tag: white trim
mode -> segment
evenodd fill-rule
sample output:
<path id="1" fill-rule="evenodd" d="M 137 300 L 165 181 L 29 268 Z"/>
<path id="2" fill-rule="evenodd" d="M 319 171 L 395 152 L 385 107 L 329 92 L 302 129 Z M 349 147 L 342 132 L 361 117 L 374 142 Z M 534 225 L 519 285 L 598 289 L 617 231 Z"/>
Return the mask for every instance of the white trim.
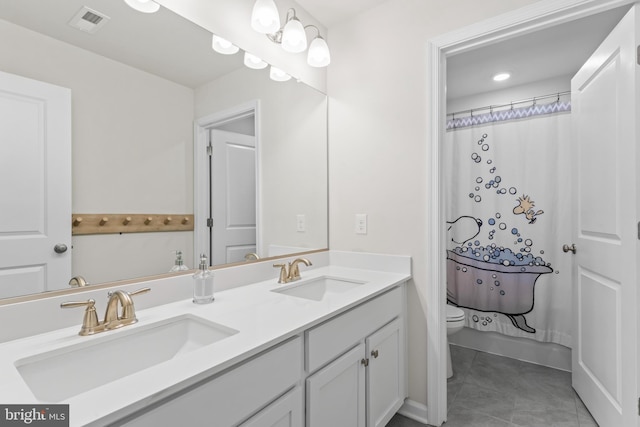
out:
<path id="1" fill-rule="evenodd" d="M 207 157 L 202 155 L 209 141 L 209 130 L 250 115 L 254 114 L 255 135 L 256 149 L 256 224 L 257 228 L 256 247 L 261 249 L 262 239 L 261 182 L 260 177 L 261 170 L 260 139 L 261 130 L 260 111 L 260 100 L 253 100 L 221 112 L 214 113 L 198 119 L 194 123 L 194 240 L 194 257 L 201 253 L 208 253 L 208 233 L 206 223 L 208 212 L 207 204 L 208 198 L 208 179 L 203 179 L 207 172 Z"/>
<path id="2" fill-rule="evenodd" d="M 406 399 L 402 407 L 398 411 L 398 413 L 406 417 L 421 423 L 427 424 L 428 415 L 427 406 L 409 399 Z"/>
<path id="3" fill-rule="evenodd" d="M 445 100 L 446 56 L 470 50 L 570 21 L 636 2 L 632 0 L 543 0 L 533 4 L 443 35 L 429 41 L 427 48 L 428 107 L 427 162 L 429 166 L 427 200 L 431 201 L 427 221 L 428 239 L 426 251 L 427 284 L 426 299 L 427 325 L 427 393 L 427 405 L 429 409 L 429 424 L 440 426 L 446 419 L 447 408 L 446 395 L 445 355 L 446 347 L 445 305 L 446 286 L 444 222 L 445 196 L 441 174 L 440 142 L 444 140 L 446 110 Z"/>

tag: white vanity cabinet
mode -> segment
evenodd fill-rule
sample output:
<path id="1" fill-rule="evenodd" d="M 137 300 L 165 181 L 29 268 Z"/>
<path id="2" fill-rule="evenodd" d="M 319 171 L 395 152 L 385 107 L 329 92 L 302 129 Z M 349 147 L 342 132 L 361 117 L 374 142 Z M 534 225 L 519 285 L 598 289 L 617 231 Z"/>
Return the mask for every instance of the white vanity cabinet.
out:
<path id="1" fill-rule="evenodd" d="M 383 427 L 402 405 L 407 394 L 405 335 L 405 290 L 402 284 L 329 319 L 237 365 L 174 394 L 114 424 L 132 427 L 153 427 L 168 425 L 232 427 Z"/>
<path id="2" fill-rule="evenodd" d="M 304 427 L 304 412 L 303 393 L 301 387 L 297 387 L 275 402 L 271 404 L 240 426 L 241 427 Z"/>
<path id="3" fill-rule="evenodd" d="M 302 338 L 295 337 L 231 369 L 184 390 L 155 405 L 116 424 L 131 427 L 186 426 L 192 427 L 203 426 L 235 426 L 282 395 L 300 381 L 302 370 Z M 252 424 L 256 427 L 269 424 Z"/>
<path id="4" fill-rule="evenodd" d="M 306 413 L 307 427 L 343 426 L 348 427 L 365 427 L 384 426 L 402 405 L 406 396 L 406 376 L 403 304 L 405 288 L 399 287 L 321 325 L 308 331 L 306 335 L 306 369 L 310 373 L 329 359 L 329 363 L 308 377 L 306 381 L 307 403 Z"/>

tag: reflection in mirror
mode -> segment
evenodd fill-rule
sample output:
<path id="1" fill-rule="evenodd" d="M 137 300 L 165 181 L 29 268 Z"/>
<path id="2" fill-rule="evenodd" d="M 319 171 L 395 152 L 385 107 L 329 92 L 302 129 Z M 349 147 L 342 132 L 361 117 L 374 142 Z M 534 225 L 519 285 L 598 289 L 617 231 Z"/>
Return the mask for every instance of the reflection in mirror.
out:
<path id="1" fill-rule="evenodd" d="M 65 279 L 44 280 L 41 289 L 14 290 L 2 297 L 66 288 L 72 276 L 82 276 L 90 285 L 164 273 L 173 267 L 177 251 L 181 251 L 184 265 L 194 269 L 194 251 L 211 253 L 200 243 L 202 235 L 208 236 L 210 231 L 198 206 L 213 204 L 209 187 L 200 193 L 207 171 L 197 167 L 200 161 L 208 162 L 207 153 L 197 150 L 202 141 L 194 136 L 194 126 L 209 136 L 216 131 L 247 132 L 219 119 L 243 106 L 254 105 L 252 126 L 256 145 L 253 159 L 255 191 L 254 204 L 256 245 L 238 250 L 227 246 L 222 263 L 241 260 L 250 252 L 263 257 L 327 247 L 327 191 L 326 96 L 298 82 L 275 83 L 268 78 L 268 70 L 251 70 L 243 66 L 242 52 L 233 56 L 219 55 L 211 49 L 211 33 L 163 8 L 153 15 L 133 11 L 121 0 L 67 0 L 58 3 L 47 0 L 0 0 L 0 38 L 12 41 L 0 45 L 0 71 L 70 89 L 72 203 L 68 212 L 90 214 L 151 214 L 177 216 L 195 214 L 196 232 L 186 231 L 84 235 L 69 236 L 66 244 L 70 249 L 58 257 L 67 258 L 71 268 Z M 73 28 L 68 22 L 85 6 L 105 20 L 94 34 Z M 41 263 L 32 260 L 21 264 L 30 268 Z M 248 215 L 241 214 L 242 223 L 230 225 L 244 227 Z M 8 234 L 0 226 L 0 241 Z M 71 215 L 66 220 L 70 229 Z"/>

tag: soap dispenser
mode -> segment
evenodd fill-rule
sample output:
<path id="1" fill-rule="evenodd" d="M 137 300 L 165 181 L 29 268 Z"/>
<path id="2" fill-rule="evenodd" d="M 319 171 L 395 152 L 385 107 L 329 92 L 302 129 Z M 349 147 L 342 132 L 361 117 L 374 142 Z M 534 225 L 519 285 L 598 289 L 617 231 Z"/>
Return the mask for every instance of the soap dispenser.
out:
<path id="1" fill-rule="evenodd" d="M 197 304 L 206 304 L 214 301 L 214 293 L 213 272 L 208 269 L 207 255 L 201 253 L 199 269 L 194 275 L 194 291 L 193 302 Z"/>
<path id="2" fill-rule="evenodd" d="M 185 271 L 190 269 L 185 265 L 184 265 L 182 257 L 182 253 L 179 249 L 175 251 L 176 257 L 175 262 L 173 267 L 171 268 L 169 272 L 172 272 Z"/>

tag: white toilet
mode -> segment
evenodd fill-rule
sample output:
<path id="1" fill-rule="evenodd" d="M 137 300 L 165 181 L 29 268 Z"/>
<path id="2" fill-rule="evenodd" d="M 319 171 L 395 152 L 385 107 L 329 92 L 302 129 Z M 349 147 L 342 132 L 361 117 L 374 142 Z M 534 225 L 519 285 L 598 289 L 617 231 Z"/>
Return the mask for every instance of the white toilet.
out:
<path id="1" fill-rule="evenodd" d="M 446 306 L 447 328 L 447 336 L 454 334 L 461 330 L 464 326 L 465 320 L 465 312 L 461 309 L 457 307 L 447 304 Z M 447 337 L 447 379 L 453 376 L 450 348 L 449 343 Z"/>

